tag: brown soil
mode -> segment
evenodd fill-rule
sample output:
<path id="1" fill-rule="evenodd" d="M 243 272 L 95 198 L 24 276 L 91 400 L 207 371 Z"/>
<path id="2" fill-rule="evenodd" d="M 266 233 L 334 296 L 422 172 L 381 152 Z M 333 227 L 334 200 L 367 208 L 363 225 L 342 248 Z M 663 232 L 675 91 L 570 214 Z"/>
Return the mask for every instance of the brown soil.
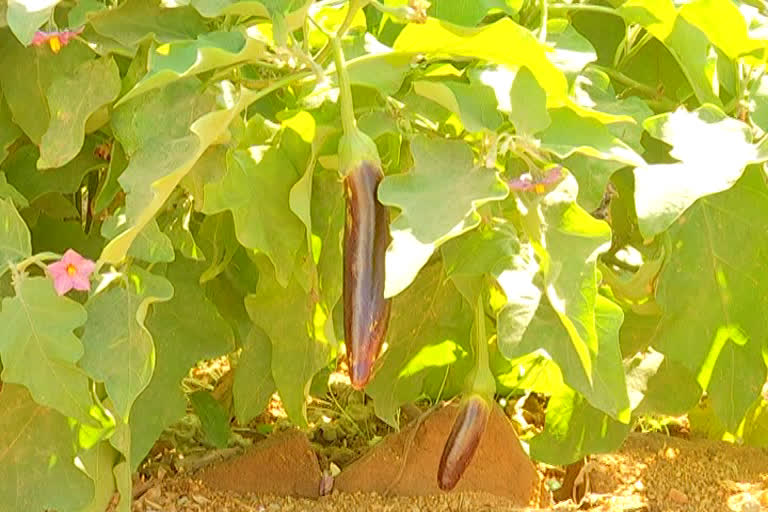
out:
<path id="1" fill-rule="evenodd" d="M 633 512 L 758 512 L 768 509 L 768 450 L 735 446 L 728 443 L 704 440 L 687 440 L 655 434 L 631 434 L 619 452 L 592 457 L 585 466 L 589 489 L 582 510 Z M 178 476 L 150 480 L 148 489 L 134 504 L 134 512 L 162 511 L 167 512 L 216 512 L 393 511 L 487 511 L 534 510 L 517 507 L 510 500 L 487 493 L 463 492 L 425 496 L 384 496 L 376 493 L 342 493 L 335 490 L 332 495 L 313 500 L 210 490 L 195 477 Z M 423 466 L 424 476 L 408 473 L 408 477 L 433 481 L 435 468 Z M 568 501 L 549 510 L 576 510 L 576 506 Z M 492 472 L 504 461 L 502 456 L 488 463 Z M 286 489 L 296 484 L 289 482 L 283 484 Z M 489 442 L 485 449 L 495 451 Z M 231 474 L 222 478 L 235 478 Z M 389 470 L 378 469 L 384 474 Z"/>
<path id="2" fill-rule="evenodd" d="M 414 422 L 397 434 L 389 436 L 360 459 L 343 470 L 336 480 L 335 488 L 343 492 L 375 492 L 382 495 L 419 496 L 442 494 L 437 484 L 437 470 L 444 445 L 458 411 L 458 407 L 454 405 L 444 407 Z M 523 450 L 509 421 L 498 406 L 491 415 L 485 432 L 473 459 L 456 488 L 454 492 L 480 491 L 509 499 L 511 504 L 522 506 L 530 504 L 539 488 L 539 479 L 535 468 Z"/>

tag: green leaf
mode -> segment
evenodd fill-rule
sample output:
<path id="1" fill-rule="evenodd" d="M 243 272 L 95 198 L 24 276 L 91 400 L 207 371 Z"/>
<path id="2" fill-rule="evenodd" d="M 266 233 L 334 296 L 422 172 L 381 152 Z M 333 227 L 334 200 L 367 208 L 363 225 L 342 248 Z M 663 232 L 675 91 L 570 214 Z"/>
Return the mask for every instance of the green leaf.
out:
<path id="1" fill-rule="evenodd" d="M 553 465 L 565 465 L 576 461 L 588 454 L 611 452 L 617 450 L 624 441 L 630 430 L 630 425 L 619 422 L 589 404 L 585 398 L 575 391 L 564 386 L 551 397 L 547 406 L 544 431 L 530 439 L 530 450 L 532 458 Z"/>
<path id="2" fill-rule="evenodd" d="M 545 46 L 538 41 L 530 31 L 508 18 L 503 19 L 477 29 L 463 28 L 433 19 L 429 19 L 423 24 L 410 23 L 402 30 L 395 43 L 394 50 L 413 53 L 423 53 L 436 56 L 449 55 L 478 59 L 515 68 L 525 66 L 532 72 L 538 82 L 548 93 L 548 107 L 556 107 L 564 105 L 567 101 L 567 82 L 565 76 L 547 59 Z"/>
<path id="3" fill-rule="evenodd" d="M 768 222 L 768 189 L 760 168 L 750 167 L 743 177 L 729 190 L 699 199 L 669 229 L 671 251 L 658 279 L 656 299 L 664 314 L 653 342 L 655 347 L 672 360 L 680 362 L 696 375 L 699 383 L 710 395 L 714 410 L 729 430 L 733 433 L 766 379 L 766 367 L 761 353 L 764 342 L 768 337 L 768 328 L 764 320 L 768 314 L 768 275 L 765 271 L 765 259 L 768 254 L 768 235 L 765 228 Z"/>
<path id="4" fill-rule="evenodd" d="M 298 425 L 306 425 L 306 401 L 312 379 L 318 371 L 326 365 L 330 351 L 328 344 L 321 332 L 316 328 L 315 317 L 317 300 L 312 293 L 306 292 L 295 278 L 291 278 L 284 289 L 278 281 L 276 276 L 263 259 L 258 260 L 260 275 L 257 292 L 246 297 L 246 309 L 253 322 L 266 333 L 272 344 L 271 372 L 289 418 Z"/>
<path id="5" fill-rule="evenodd" d="M 261 329 L 253 328 L 247 338 L 243 339 L 243 349 L 237 366 L 234 371 L 233 395 L 234 409 L 238 423 L 245 425 L 264 411 L 276 389 L 276 385 L 271 371 L 272 355 L 272 346 L 269 338 Z"/>
<path id="6" fill-rule="evenodd" d="M 7 511 L 78 510 L 88 505 L 94 494 L 94 485 L 87 475 L 75 466 L 75 439 L 66 417 L 55 410 L 35 403 L 26 388 L 5 382 L 0 393 L 0 409 L 4 412 L 0 417 L 0 446 L 5 447 L 0 454 L 0 507 Z"/>
<path id="7" fill-rule="evenodd" d="M 0 85 L 15 122 L 35 144 L 39 144 L 48 126 L 50 118 L 46 96 L 46 92 L 50 86 L 58 77 L 72 73 L 83 63 L 93 58 L 93 52 L 85 45 L 76 40 L 62 48 L 58 54 L 53 54 L 47 46 L 25 48 L 7 30 L 0 34 L 0 69 L 4 70 L 0 75 Z"/>
<path id="8" fill-rule="evenodd" d="M 435 374 L 442 380 L 447 372 L 456 371 L 455 363 L 461 354 L 467 352 L 473 316 L 473 310 L 449 280 L 446 280 L 441 263 L 428 265 L 410 287 L 394 299 L 387 338 L 388 348 L 380 357 L 375 367 L 373 379 L 366 388 L 366 392 L 374 399 L 376 414 L 391 426 L 397 428 L 396 414 L 399 407 L 420 397 L 429 376 Z"/>
<path id="9" fill-rule="evenodd" d="M 191 3 L 203 16 L 211 18 L 225 15 L 254 16 L 262 18 L 271 18 L 270 13 L 282 14 L 286 28 L 291 31 L 301 27 L 304 21 L 311 2 L 307 0 L 264 0 L 260 2 L 252 0 L 192 0 Z"/>
<path id="10" fill-rule="evenodd" d="M 412 82 L 413 89 L 416 93 L 432 100 L 459 116 L 464 127 L 471 132 L 485 131 L 496 132 L 503 120 L 498 111 L 498 106 L 492 89 L 480 83 L 469 84 L 450 81 L 435 81 L 421 80 Z"/>
<path id="11" fill-rule="evenodd" d="M 21 43 L 26 46 L 31 42 L 37 29 L 46 21 L 50 19 L 56 6 L 61 0 L 45 0 L 41 2 L 30 0 L 8 0 L 7 4 L 8 6 L 6 15 L 8 26 Z"/>
<path id="12" fill-rule="evenodd" d="M 545 129 L 551 124 L 551 119 L 546 109 L 546 92 L 539 84 L 534 76 L 527 68 L 523 66 L 515 75 L 508 93 L 510 100 L 510 117 L 518 133 L 532 135 Z"/>
<path id="13" fill-rule="evenodd" d="M 583 36 L 565 19 L 552 19 L 547 22 L 547 43 L 554 47 L 554 51 L 547 56 L 564 73 L 569 82 L 573 82 L 587 64 L 597 60 L 597 54 L 590 41 Z"/>
<path id="14" fill-rule="evenodd" d="M 752 54 L 762 61 L 765 41 L 752 39 L 749 35 L 746 21 L 737 4 L 727 0 L 696 0 L 682 5 L 679 11 L 680 16 L 698 28 L 706 35 L 710 42 L 718 48 L 731 59 L 736 59 L 742 56 Z"/>
<path id="15" fill-rule="evenodd" d="M 266 50 L 265 42 L 240 32 L 232 31 L 216 31 L 199 35 L 197 40 L 168 43 L 149 51 L 146 75 L 129 91 L 121 98 L 117 106 L 147 91 L 161 87 L 171 82 L 202 73 L 217 68 L 231 66 L 252 61 L 265 56 Z"/>
<path id="16" fill-rule="evenodd" d="M 104 239 L 94 230 L 86 234 L 82 224 L 79 220 L 67 221 L 51 217 L 45 213 L 41 213 L 34 224 L 32 230 L 32 243 L 33 253 L 48 252 L 63 254 L 70 248 L 87 258 L 94 260 L 98 257 L 105 243 Z"/>
<path id="17" fill-rule="evenodd" d="M 86 508 L 78 509 L 78 512 L 103 512 L 108 508 L 116 489 L 114 476 L 112 472 L 113 465 L 115 464 L 118 452 L 106 441 L 102 441 L 93 448 L 79 454 L 86 472 L 93 481 L 95 491 L 93 498 Z"/>
<path id="18" fill-rule="evenodd" d="M 41 139 L 40 150 L 40 158 L 37 163 L 38 169 L 43 169 L 62 166 L 74 158 L 82 149 L 87 119 L 95 112 L 115 99 L 120 91 L 120 79 L 118 67 L 111 57 L 87 61 L 77 68 L 72 75 L 61 76 L 54 80 L 46 92 L 46 97 L 51 115 L 51 120 L 47 130 Z"/>
<path id="19" fill-rule="evenodd" d="M 5 99 L 2 95 L 2 91 L 0 91 L 0 164 L 7 157 L 9 146 L 20 136 L 22 132 L 18 125 L 14 121 L 11 112 Z"/>
<path id="20" fill-rule="evenodd" d="M 530 246 L 526 247 L 522 253 L 508 264 L 504 270 L 497 276 L 497 281 L 506 295 L 507 302 L 501 308 L 497 314 L 498 347 L 501 354 L 511 359 L 536 313 L 540 305 L 542 293 L 538 286 L 534 282 L 534 277 L 538 271 L 538 267 L 535 263 Z"/>
<path id="21" fill-rule="evenodd" d="M 103 382 L 116 410 L 123 420 L 128 420 L 133 402 L 149 383 L 154 367 L 154 347 L 151 336 L 144 325 L 147 308 L 152 302 L 169 300 L 173 294 L 173 289 L 166 279 L 136 269 L 127 283 L 134 289 L 115 287 L 93 297 L 86 305 L 88 317 L 82 338 L 85 354 L 79 365 L 96 380 Z"/>
<path id="22" fill-rule="evenodd" d="M 184 259 L 179 259 L 169 266 L 166 278 L 173 284 L 174 296 L 170 301 L 156 304 L 147 319 L 146 326 L 154 340 L 156 353 L 154 372 L 148 386 L 137 398 L 130 419 L 130 467 L 135 470 L 164 429 L 184 415 L 186 402 L 180 383 L 191 367 L 200 360 L 214 358 L 230 352 L 234 349 L 234 337 L 231 329 L 212 304 L 205 296 L 198 282 L 203 266 Z"/>
<path id="23" fill-rule="evenodd" d="M 155 220 L 150 220 L 139 233 L 128 251 L 128 255 L 150 263 L 167 262 L 172 262 L 175 258 L 174 248 L 171 241 L 166 234 L 161 232 Z M 101 235 L 108 239 L 112 239 L 116 237 L 126 230 L 125 219 L 125 215 L 117 214 L 106 219 L 102 225 L 101 230 Z"/>
<path id="24" fill-rule="evenodd" d="M 229 426 L 229 417 L 221 404 L 207 391 L 201 390 L 189 395 L 189 399 L 195 412 L 200 419 L 202 429 L 206 436 L 206 440 L 212 444 L 215 448 L 226 448 L 231 432 Z"/>
<path id="25" fill-rule="evenodd" d="M 614 122 L 623 118 L 615 116 L 589 111 L 578 106 L 568 96 L 568 84 L 565 76 L 547 57 L 548 47 L 537 40 L 530 31 L 506 17 L 495 22 L 476 29 L 470 29 L 453 25 L 430 18 L 423 24 L 409 23 L 400 33 L 394 45 L 394 51 L 416 54 L 426 54 L 431 57 L 451 56 L 481 60 L 515 69 L 526 66 L 532 73 L 541 87 L 547 91 L 547 108 L 555 108 L 569 106 L 584 116 L 593 118 L 603 122 Z"/>
<path id="26" fill-rule="evenodd" d="M 547 128 L 539 134 L 542 148 L 552 152 L 563 159 L 576 152 L 590 156 L 607 160 L 612 160 L 630 165 L 644 165 L 644 161 L 639 155 L 620 139 L 611 133 L 606 125 L 594 118 L 582 116 L 576 111 L 570 108 L 557 108 L 549 111 L 551 122 Z"/>
<path id="27" fill-rule="evenodd" d="M 238 241 L 245 247 L 262 251 L 267 255 L 276 269 L 278 282 L 286 284 L 294 267 L 295 257 L 304 239 L 305 229 L 301 221 L 289 208 L 289 197 L 291 189 L 306 169 L 294 166 L 287 152 L 275 146 L 265 147 L 254 146 L 248 150 L 236 150 L 227 156 L 227 172 L 222 180 L 205 186 L 204 214 L 213 214 L 230 209 L 234 218 Z"/>
<path id="28" fill-rule="evenodd" d="M 10 184 L 7 181 L 5 174 L 6 173 L 0 172 L 0 199 L 7 199 L 11 201 L 19 208 L 24 208 L 30 205 L 27 199 Z"/>
<path id="29" fill-rule="evenodd" d="M 83 354 L 83 347 L 80 339 L 72 332 L 86 322 L 86 312 L 82 306 L 70 299 L 56 294 L 51 280 L 43 277 L 28 277 L 20 280 L 16 287 L 16 296 L 3 298 L 0 325 L 4 326 L 4 336 L 0 338 L 0 353 L 3 363 L 2 381 L 27 386 L 36 402 L 84 422 L 88 422 L 88 413 L 91 403 L 87 376 L 76 364 Z"/>
<path id="30" fill-rule="evenodd" d="M 311 211 L 313 232 L 313 242 L 319 239 L 321 248 L 317 266 L 321 294 L 328 310 L 332 312 L 342 295 L 343 267 L 342 241 L 346 211 L 343 186 L 336 171 L 328 171 L 322 172 L 318 170 L 313 180 L 313 186 Z"/>
<path id="31" fill-rule="evenodd" d="M 700 103 L 712 103 L 716 105 L 721 105 L 720 100 L 714 91 L 712 82 L 708 73 L 708 59 L 709 43 L 706 35 L 679 14 L 671 0 L 629 0 L 620 6 L 618 10 L 628 23 L 636 23 L 642 26 L 651 34 L 663 43 L 679 64 L 693 89 Z"/>
<path id="32" fill-rule="evenodd" d="M 145 131 L 143 126 L 133 134 L 142 143 L 132 156 L 129 165 L 119 180 L 126 193 L 126 212 L 129 228 L 108 243 L 99 260 L 109 263 L 116 263 L 123 259 L 136 237 L 160 209 L 180 181 L 189 171 L 209 146 L 213 145 L 227 129 L 232 119 L 256 97 L 257 92 L 241 89 L 239 93 L 229 90 L 231 101 L 226 108 L 207 113 L 193 122 L 186 133 L 177 137 L 170 134 L 156 138 L 147 138 L 149 133 L 156 133 L 158 124 L 165 127 L 151 108 L 156 96 L 149 93 L 123 105 L 129 111 L 127 122 L 150 121 L 154 128 Z M 173 103 L 200 107 L 198 102 L 201 97 L 196 94 L 196 80 L 187 83 L 183 81 L 170 84 L 166 89 L 171 90 L 178 85 L 184 88 L 185 96 L 182 101 Z M 192 118 L 187 110 L 184 116 L 188 119 Z M 205 105 L 211 98 L 202 97 Z M 161 88 L 164 99 L 168 99 Z"/>
<path id="33" fill-rule="evenodd" d="M 0 198 L 0 275 L 6 271 L 8 263 L 17 262 L 27 257 L 31 256 L 31 238 L 30 233 L 24 221 L 19 214 L 11 201 Z"/>
<path id="34" fill-rule="evenodd" d="M 649 118 L 645 123 L 646 130 L 653 136 L 671 145 L 670 155 L 681 162 L 642 166 L 635 169 L 635 199 L 640 229 L 644 236 L 649 238 L 667 229 L 688 208 L 699 198 L 728 189 L 741 177 L 747 164 L 768 159 L 768 152 L 764 143 L 753 145 L 751 131 L 746 124 L 727 116 L 717 107 L 705 105 L 690 113 L 682 109 L 672 113 L 667 113 Z"/>
<path id="35" fill-rule="evenodd" d="M 26 145 L 18 149 L 6 160 L 4 167 L 8 182 L 16 188 L 29 202 L 33 202 L 45 195 L 52 192 L 64 194 L 70 194 L 75 192 L 79 189 L 85 175 L 94 170 L 103 166 L 105 162 L 93 154 L 97 144 L 89 137 L 78 155 L 63 167 L 53 170 L 40 170 L 35 166 L 40 154 L 34 145 Z"/>
<path id="36" fill-rule="evenodd" d="M 406 75 L 411 71 L 412 54 L 398 52 L 386 52 L 364 55 L 347 61 L 347 69 L 351 84 L 375 88 L 385 96 L 393 95 L 399 90 Z"/>
<path id="37" fill-rule="evenodd" d="M 167 43 L 182 40 L 193 39 L 206 29 L 204 21 L 192 8 L 183 6 L 172 8 L 166 8 L 157 0 L 128 0 L 117 7 L 92 13 L 88 16 L 90 24 L 98 34 L 112 39 L 127 47 L 136 47 L 142 42 L 149 38 L 161 43 Z"/>
<path id="38" fill-rule="evenodd" d="M 468 27 L 473 27 L 479 24 L 487 14 L 498 12 L 503 12 L 512 15 L 517 13 L 522 6 L 522 1 L 518 0 L 481 0 L 470 2 L 463 0 L 441 0 L 432 3 L 428 11 L 430 16 L 452 23 Z"/>
<path id="39" fill-rule="evenodd" d="M 387 254 L 385 296 L 392 297 L 407 287 L 440 244 L 477 226 L 481 220 L 475 209 L 486 202 L 504 199 L 509 191 L 494 170 L 475 167 L 470 147 L 464 142 L 416 136 L 411 143 L 415 167 L 408 173 L 388 176 L 379 185 L 378 197 L 382 203 L 400 208 L 401 213 L 391 224 L 392 243 Z"/>

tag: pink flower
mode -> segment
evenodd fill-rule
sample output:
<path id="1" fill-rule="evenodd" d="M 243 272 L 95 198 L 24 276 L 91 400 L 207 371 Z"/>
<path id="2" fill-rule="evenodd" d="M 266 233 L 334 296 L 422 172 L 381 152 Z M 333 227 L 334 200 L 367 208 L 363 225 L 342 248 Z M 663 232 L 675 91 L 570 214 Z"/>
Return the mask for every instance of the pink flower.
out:
<path id="1" fill-rule="evenodd" d="M 58 53 L 61 47 L 67 45 L 70 41 L 83 32 L 84 27 L 81 27 L 74 30 L 54 31 L 53 32 L 37 31 L 34 35 L 31 44 L 38 46 L 48 42 L 53 52 Z"/>
<path id="2" fill-rule="evenodd" d="M 60 261 L 53 263 L 47 267 L 53 279 L 56 292 L 60 295 L 64 295 L 72 289 L 81 290 L 85 291 L 90 290 L 90 282 L 89 277 L 95 267 L 95 263 L 85 258 L 75 251 L 69 248 L 65 253 Z"/>
<path id="3" fill-rule="evenodd" d="M 557 166 L 550 169 L 544 177 L 539 180 L 533 180 L 530 174 L 525 174 L 508 182 L 509 187 L 513 190 L 522 191 L 532 191 L 540 195 L 546 192 L 554 185 L 560 182 L 563 177 L 561 166 Z"/>

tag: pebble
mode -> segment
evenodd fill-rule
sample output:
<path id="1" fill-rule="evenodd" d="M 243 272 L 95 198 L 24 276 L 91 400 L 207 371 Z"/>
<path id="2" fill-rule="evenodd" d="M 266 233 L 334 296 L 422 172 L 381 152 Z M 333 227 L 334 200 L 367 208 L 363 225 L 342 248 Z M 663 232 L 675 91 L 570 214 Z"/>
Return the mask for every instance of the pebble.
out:
<path id="1" fill-rule="evenodd" d="M 754 500 L 754 498 L 749 497 L 742 503 L 741 508 L 741 512 L 761 512 L 761 504 Z"/>
<path id="2" fill-rule="evenodd" d="M 671 501 L 677 504 L 683 505 L 688 503 L 688 498 L 686 494 L 676 488 L 672 488 L 669 492 L 667 497 Z"/>

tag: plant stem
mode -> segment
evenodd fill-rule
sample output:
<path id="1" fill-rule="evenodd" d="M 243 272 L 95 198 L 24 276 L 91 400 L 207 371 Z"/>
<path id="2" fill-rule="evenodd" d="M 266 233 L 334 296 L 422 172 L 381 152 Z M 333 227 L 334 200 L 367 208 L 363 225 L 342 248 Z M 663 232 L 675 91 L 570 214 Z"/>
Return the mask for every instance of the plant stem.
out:
<path id="1" fill-rule="evenodd" d="M 548 10 L 548 4 L 547 0 L 541 0 L 541 25 L 539 33 L 538 38 L 541 43 L 545 43 L 547 36 Z"/>
<path id="2" fill-rule="evenodd" d="M 588 66 L 603 72 L 613 80 L 633 90 L 658 102 L 661 107 L 666 110 L 673 110 L 677 107 L 677 103 L 670 99 L 660 95 L 658 91 L 652 87 L 637 81 L 619 71 L 606 67 L 594 64 L 588 64 Z"/>
<path id="3" fill-rule="evenodd" d="M 357 129 L 354 113 L 353 101 L 349 76 L 346 69 L 344 57 L 339 38 L 334 36 L 331 41 L 334 57 L 337 78 L 339 89 L 339 100 L 341 114 L 343 133 L 350 134 Z"/>

